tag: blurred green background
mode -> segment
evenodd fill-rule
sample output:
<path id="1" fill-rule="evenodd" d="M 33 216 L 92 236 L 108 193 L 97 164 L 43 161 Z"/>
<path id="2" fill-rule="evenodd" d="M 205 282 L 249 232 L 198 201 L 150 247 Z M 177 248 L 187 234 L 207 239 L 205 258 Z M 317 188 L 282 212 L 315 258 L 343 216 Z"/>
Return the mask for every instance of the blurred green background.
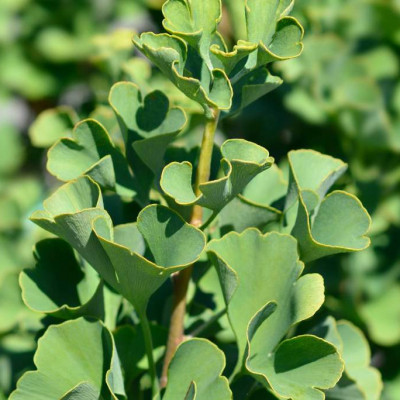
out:
<path id="1" fill-rule="evenodd" d="M 279 64 L 273 71 L 284 78 L 285 83 L 276 91 L 252 105 L 240 116 L 223 120 L 218 133 L 219 142 L 226 137 L 243 137 L 265 146 L 284 168 L 286 154 L 290 149 L 310 148 L 341 158 L 349 163 L 349 170 L 339 185 L 360 197 L 373 219 L 371 248 L 359 254 L 332 257 L 310 267 L 324 275 L 327 288 L 325 310 L 336 317 L 349 319 L 362 328 L 370 340 L 374 365 L 381 370 L 385 383 L 384 400 L 400 400 L 400 4 L 400 0 L 296 0 L 294 14 L 305 26 L 305 51 L 300 58 Z M 145 93 L 155 88 L 164 90 L 175 104 L 183 105 L 190 113 L 190 126 L 180 140 L 189 149 L 197 144 L 202 120 L 197 106 L 182 95 L 140 56 L 134 50 L 130 40 L 134 33 L 161 30 L 161 0 L 0 0 L 0 399 L 5 399 L 15 386 L 16 381 L 25 370 L 31 369 L 34 350 L 45 325 L 41 316 L 30 311 L 22 302 L 18 281 L 19 271 L 33 265 L 32 245 L 45 234 L 27 220 L 58 182 L 46 172 L 46 151 L 60 137 L 69 135 L 73 126 L 79 119 L 94 116 L 112 131 L 116 124 L 107 102 L 108 91 L 113 83 L 120 80 L 135 81 Z M 220 27 L 224 35 L 233 42 L 238 35 L 243 37 L 244 15 L 239 0 L 224 0 L 224 11 L 230 22 Z"/>

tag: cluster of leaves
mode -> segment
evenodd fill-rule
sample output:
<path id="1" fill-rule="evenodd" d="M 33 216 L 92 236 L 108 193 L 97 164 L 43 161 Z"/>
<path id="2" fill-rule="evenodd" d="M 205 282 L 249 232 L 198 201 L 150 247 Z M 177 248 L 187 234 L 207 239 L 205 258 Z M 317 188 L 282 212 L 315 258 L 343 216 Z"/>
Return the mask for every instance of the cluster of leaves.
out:
<path id="1" fill-rule="evenodd" d="M 297 57 L 302 51 L 303 27 L 290 15 L 293 0 L 246 1 L 245 33 L 230 50 L 217 29 L 223 13 L 219 0 L 169 0 L 163 6 L 165 34 L 144 33 L 133 42 L 189 100 L 160 90 L 143 92 L 133 82 L 120 82 L 111 87 L 108 106 L 70 129 L 76 117 L 66 109 L 43 114 L 35 123 L 32 136 L 45 147 L 54 143 L 48 152 L 47 171 L 65 183 L 44 202 L 44 209 L 33 214 L 32 221 L 56 236 L 37 242 L 34 252 L 36 267 L 22 271 L 19 279 L 24 303 L 30 309 L 47 316 L 50 326 L 39 340 L 34 360 L 36 371 L 24 373 L 10 399 L 100 398 L 105 399 L 143 398 L 150 392 L 165 399 L 229 399 L 286 398 L 294 400 L 319 399 L 379 399 L 381 388 L 380 374 L 370 366 L 370 349 L 362 333 L 351 323 L 330 318 L 309 320 L 321 309 L 325 298 L 324 280 L 319 273 L 309 273 L 309 262 L 339 253 L 356 253 L 369 247 L 370 217 L 360 201 L 348 192 L 330 189 L 348 168 L 343 161 L 308 149 L 289 152 L 286 168 L 279 168 L 265 148 L 243 139 L 231 139 L 214 148 L 211 180 L 194 188 L 193 171 L 198 169 L 198 148 L 183 136 L 189 118 L 191 128 L 194 118 L 175 104 L 181 104 L 191 113 L 203 110 L 206 119 L 235 114 L 281 84 L 281 79 L 270 74 L 267 64 Z M 185 327 L 190 337 L 177 349 L 169 368 L 166 391 L 158 393 L 156 374 L 165 349 L 166 333 L 170 312 L 171 276 L 194 265 L 194 275 L 190 287 Z M 192 207 L 201 207 L 205 213 L 200 229 L 188 223 Z M 136 67 L 143 61 L 133 60 Z"/>
<path id="2" fill-rule="evenodd" d="M 349 161 L 351 180 L 342 181 L 346 188 L 360 198 L 371 213 L 372 221 L 371 237 L 373 245 L 365 252 L 324 261 L 325 271 L 329 271 L 325 264 L 341 264 L 341 274 L 323 273 L 330 294 L 326 304 L 334 315 L 345 316 L 365 328 L 375 349 L 377 363 L 386 375 L 387 383 L 383 399 L 396 400 L 400 395 L 400 378 L 398 374 L 400 335 L 398 320 L 400 299 L 399 284 L 399 261 L 398 239 L 400 232 L 399 118 L 399 26 L 400 10 L 398 1 L 361 0 L 326 2 L 304 0 L 296 4 L 294 15 L 302 22 L 306 31 L 304 52 L 301 57 L 274 66 L 284 76 L 286 86 L 272 98 L 267 98 L 253 107 L 245 121 L 238 123 L 240 130 L 245 125 L 249 132 L 256 132 L 269 123 L 268 138 L 251 133 L 259 143 L 268 143 L 269 148 L 278 155 L 282 148 L 311 146 Z M 244 20 L 244 10 L 236 2 L 228 8 L 239 30 Z M 280 105 L 281 101 L 285 106 L 284 110 Z M 235 124 L 229 127 L 235 131 Z"/>
<path id="3" fill-rule="evenodd" d="M 53 3 L 46 0 L 3 0 L 0 6 L 0 222 L 0 396 L 7 395 L 12 391 L 21 372 L 33 366 L 32 359 L 36 346 L 37 335 L 47 324 L 40 321 L 41 316 L 28 310 L 21 300 L 18 275 L 24 267 L 33 266 L 32 246 L 44 236 L 42 231 L 26 221 L 30 214 L 40 205 L 48 189 L 56 183 L 43 170 L 42 151 L 34 147 L 47 147 L 48 143 L 67 133 L 71 126 L 79 120 L 77 113 L 81 115 L 94 111 L 101 115 L 101 107 L 97 109 L 94 104 L 107 94 L 112 80 L 131 76 L 127 65 L 133 54 L 130 37 L 137 28 L 152 26 L 148 5 L 159 7 L 156 2 L 120 1 L 114 4 L 103 2 L 82 1 L 78 2 L 60 1 L 55 8 Z M 42 110 L 59 104 L 66 104 L 55 109 L 60 111 L 60 119 L 56 111 L 47 111 L 49 135 L 53 133 L 53 139 L 49 137 L 47 144 L 37 140 L 34 127 L 28 139 L 28 128 L 34 116 Z"/>

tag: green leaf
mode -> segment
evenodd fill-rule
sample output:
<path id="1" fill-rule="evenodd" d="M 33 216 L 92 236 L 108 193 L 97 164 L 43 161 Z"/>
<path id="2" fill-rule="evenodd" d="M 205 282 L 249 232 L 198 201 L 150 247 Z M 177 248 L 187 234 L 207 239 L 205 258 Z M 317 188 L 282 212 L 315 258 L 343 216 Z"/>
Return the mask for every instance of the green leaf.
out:
<path id="1" fill-rule="evenodd" d="M 247 36 L 246 40 L 239 40 L 230 53 L 226 51 L 217 45 L 212 45 L 211 50 L 222 63 L 227 74 L 242 76 L 259 67 L 262 67 L 271 62 L 285 60 L 297 57 L 301 54 L 303 47 L 302 41 L 304 33 L 303 29 L 299 22 L 294 18 L 287 16 L 293 5 L 294 1 L 290 0 L 269 0 L 265 1 L 255 0 L 247 0 L 245 9 L 246 13 Z"/>
<path id="2" fill-rule="evenodd" d="M 379 400 L 382 389 L 382 384 L 380 374 L 376 369 L 370 366 L 371 358 L 369 345 L 366 339 L 360 330 L 348 321 L 342 321 L 336 322 L 332 317 L 328 317 L 325 321 L 314 330 L 314 333 L 335 345 L 344 360 L 345 366 L 345 373 L 335 388 L 331 389 L 326 392 L 327 399 L 334 400 L 345 400 L 352 399 L 369 400 Z"/>
<path id="3" fill-rule="evenodd" d="M 229 387 L 228 380 L 221 375 L 225 367 L 225 358 L 223 352 L 216 346 L 212 343 L 204 339 L 191 339 L 181 344 L 178 348 L 170 364 L 168 371 L 168 383 L 163 400 L 189 399 L 204 400 L 227 400 L 232 399 L 232 394 Z"/>
<path id="4" fill-rule="evenodd" d="M 145 340 L 143 336 L 143 331 L 138 326 L 124 325 L 126 326 L 118 327 L 114 334 L 114 338 L 124 375 L 126 387 L 136 378 L 144 372 L 148 371 L 149 368 L 145 350 Z M 156 362 L 164 356 L 165 346 L 168 334 L 167 330 L 163 327 L 155 325 L 151 325 L 151 331 L 153 346 L 153 354 Z"/>
<path id="5" fill-rule="evenodd" d="M 293 400 L 325 400 L 325 395 L 321 389 L 327 389 L 334 386 L 341 376 L 343 368 L 341 359 L 335 347 L 329 343 L 315 336 L 305 335 L 286 340 L 279 345 L 275 352 L 266 357 L 264 364 L 260 364 L 255 367 L 253 361 L 249 357 L 247 361 L 248 368 L 257 376 L 262 377 L 266 380 L 265 384 L 269 386 L 278 394 L 278 398 L 289 398 Z"/>
<path id="6" fill-rule="evenodd" d="M 329 255 L 338 253 L 359 251 L 363 250 L 369 246 L 370 240 L 366 235 L 370 228 L 371 220 L 367 211 L 356 197 L 343 191 L 335 191 L 324 197 L 337 178 L 343 174 L 346 169 L 346 164 L 339 160 L 310 150 L 300 150 L 289 152 L 290 180 L 288 194 L 286 200 L 285 210 L 287 215 L 288 228 L 297 239 L 299 243 L 301 257 L 303 261 L 308 262 Z M 297 217 L 295 212 L 297 207 Z"/>
<path id="7" fill-rule="evenodd" d="M 75 318 L 81 316 L 91 316 L 104 317 L 104 309 L 103 286 L 100 279 L 94 270 L 87 266 L 81 266 L 78 262 L 71 247 L 64 241 L 59 239 L 47 239 L 35 244 L 34 253 L 36 264 L 35 269 L 25 269 L 20 275 L 20 284 L 22 291 L 22 297 L 26 305 L 33 310 L 39 312 L 65 319 Z"/>
<path id="8" fill-rule="evenodd" d="M 271 167 L 274 161 L 269 155 L 267 150 L 253 143 L 238 139 L 227 140 L 222 146 L 221 151 L 222 155 L 221 166 L 225 176 L 219 179 L 205 183 L 200 185 L 199 189 L 201 194 L 196 196 L 191 184 L 192 180 L 192 166 L 189 162 L 177 163 L 172 163 L 166 166 L 162 175 L 160 185 L 166 195 L 179 205 L 189 207 L 195 204 L 211 209 L 215 214 L 221 210 L 232 200 L 243 191 L 246 186 L 255 176 Z"/>
<path id="9" fill-rule="evenodd" d="M 279 222 L 282 216 L 282 212 L 274 207 L 266 206 L 255 203 L 245 198 L 241 194 L 235 198 L 223 208 L 218 217 L 218 225 L 222 234 L 225 234 L 233 230 L 234 231 L 240 233 L 248 228 L 254 227 L 263 231 L 266 226 L 271 223 Z"/>
<path id="10" fill-rule="evenodd" d="M 203 106 L 207 116 L 212 116 L 212 109 L 230 110 L 232 103 L 232 88 L 229 80 L 223 70 L 214 68 L 211 72 L 207 67 L 199 66 L 195 56 L 188 53 L 188 49 L 186 43 L 180 38 L 166 34 L 143 33 L 140 37 L 134 38 L 134 43 L 138 49 L 156 65 L 163 73 L 167 77 L 187 96 Z M 190 72 L 191 64 L 194 64 L 194 71 Z M 200 76 L 198 72 L 199 68 L 201 71 Z"/>
<path id="11" fill-rule="evenodd" d="M 43 203 L 44 210 L 40 210 L 33 213 L 31 220 L 39 226 L 65 240 L 87 260 L 112 287 L 116 284 L 116 278 L 113 269 L 100 244 L 94 236 L 92 229 L 92 221 L 99 216 L 110 218 L 103 208 L 103 203 L 100 188 L 90 177 L 83 176 L 62 186 Z"/>
<path id="12" fill-rule="evenodd" d="M 196 262 L 205 247 L 205 237 L 201 231 L 186 223 L 173 211 L 163 206 L 151 205 L 142 210 L 138 217 L 137 223 L 126 224 L 114 228 L 110 217 L 103 208 L 100 188 L 91 178 L 84 176 L 63 186 L 44 202 L 45 210 L 34 213 L 32 217 L 33 222 L 64 239 L 81 254 L 106 282 L 126 298 L 143 314 L 150 296 L 166 281 L 171 274 L 187 267 Z M 151 253 L 151 260 L 143 257 L 146 242 Z"/>
<path id="13" fill-rule="evenodd" d="M 82 175 L 87 175 L 97 182 L 102 188 L 114 190 L 122 196 L 131 198 L 135 197 L 136 193 L 135 187 L 137 185 L 129 170 L 128 165 L 123 155 L 113 144 L 109 135 L 103 126 L 95 120 L 88 119 L 78 124 L 74 130 L 71 138 L 64 138 L 59 140 L 48 152 L 48 162 L 47 166 L 48 170 L 60 180 L 67 181 L 75 179 Z"/>
<path id="14" fill-rule="evenodd" d="M 239 363 L 243 365 L 247 344 L 246 335 L 250 322 L 258 312 L 271 302 L 277 305 L 275 312 L 258 328 L 251 345 L 251 355 L 252 363 L 261 364 L 275 348 L 287 333 L 291 326 L 303 320 L 311 317 L 320 307 L 324 300 L 324 287 L 322 277 L 317 274 L 310 274 L 300 278 L 304 265 L 299 261 L 296 240 L 288 235 L 279 234 L 274 232 L 263 235 L 256 229 L 249 229 L 240 234 L 233 232 L 218 240 L 214 240 L 209 243 L 207 251 L 218 271 L 228 310 L 228 315 L 238 343 L 239 351 Z"/>
<path id="15" fill-rule="evenodd" d="M 0 307 L 1 311 L 0 326 L 0 334 L 6 333 L 16 327 L 18 324 L 26 322 L 29 316 L 29 310 L 27 310 L 22 301 L 20 290 L 18 284 L 18 273 L 10 272 L 0 278 Z"/>
<path id="16" fill-rule="evenodd" d="M 168 32 L 183 39 L 197 50 L 211 71 L 213 67 L 210 57 L 210 47 L 218 25 L 222 17 L 222 11 L 221 0 L 169 0 L 164 3 L 162 10 L 164 17 L 163 26 Z"/>
<path id="17" fill-rule="evenodd" d="M 261 67 L 249 73 L 233 85 L 234 94 L 232 107 L 229 111 L 229 114 L 233 114 L 240 111 L 260 98 L 279 87 L 283 82 L 281 78 L 271 75 L 266 67 Z"/>
<path id="18" fill-rule="evenodd" d="M 205 246 L 205 237 L 201 231 L 186 223 L 178 214 L 163 206 L 151 205 L 141 211 L 138 217 L 137 224 L 128 224 L 112 229 L 107 218 L 101 217 L 95 220 L 93 225 L 95 234 L 113 266 L 118 280 L 116 289 L 132 303 L 139 312 L 144 312 L 150 297 L 168 278 L 173 273 L 179 271 L 192 265 L 200 256 Z M 151 253 L 152 260 L 145 258 L 137 251 L 137 237 L 143 238 L 146 242 Z"/>
<path id="19" fill-rule="evenodd" d="M 84 383 L 78 384 L 75 388 L 70 391 L 64 396 L 60 399 L 63 400 L 75 400 L 79 399 L 86 400 L 98 400 L 98 391 L 93 386 L 88 383 Z"/>
<path id="20" fill-rule="evenodd" d="M 125 398 L 122 375 L 112 335 L 100 322 L 91 322 L 80 318 L 63 324 L 50 327 L 39 341 L 34 360 L 37 370 L 25 373 L 18 382 L 17 389 L 10 395 L 10 400 L 53 400 L 57 398 L 72 399 L 79 395 L 86 396 L 78 398 L 98 398 L 114 400 Z"/>
<path id="21" fill-rule="evenodd" d="M 155 177 L 159 176 L 164 165 L 164 156 L 167 148 L 171 142 L 175 140 L 186 124 L 187 120 L 184 111 L 178 107 L 171 107 L 168 98 L 160 91 L 154 91 L 143 98 L 139 89 L 135 84 L 126 82 L 119 82 L 112 87 L 108 98 L 118 120 L 125 143 L 126 156 L 136 176 L 137 186 L 141 188 L 140 198 L 142 203 L 146 204 L 148 200 L 148 193 Z"/>
<path id="22" fill-rule="evenodd" d="M 78 117 L 73 109 L 67 106 L 61 106 L 59 107 L 43 111 L 36 119 L 31 126 L 29 130 L 29 134 L 32 144 L 36 147 L 48 148 L 58 140 L 65 137 L 70 137 L 72 134 L 72 130 L 74 126 L 78 121 Z"/>
<path id="23" fill-rule="evenodd" d="M 282 172 L 276 164 L 273 164 L 270 169 L 259 174 L 247 185 L 243 192 L 243 198 L 256 204 L 264 206 L 270 206 L 284 198 L 287 192 L 288 182 L 286 181 Z"/>
<path id="24" fill-rule="evenodd" d="M 397 318 L 400 312 L 400 284 L 395 284 L 383 293 L 363 304 L 360 310 L 361 315 L 365 322 L 369 331 L 372 340 L 377 343 L 386 346 L 392 346 L 400 342 L 400 320 Z"/>
<path id="25" fill-rule="evenodd" d="M 152 172 L 156 174 L 161 171 L 164 154 L 167 147 L 183 129 L 187 121 L 184 111 L 178 107 L 171 107 L 168 99 L 165 94 L 159 91 L 155 91 L 147 95 L 143 98 L 139 89 L 135 84 L 127 82 L 119 82 L 112 87 L 109 97 L 109 101 L 117 117 L 125 140 L 127 156 L 134 167 L 134 162 L 130 157 L 138 156 Z"/>
<path id="26" fill-rule="evenodd" d="M 23 163 L 25 154 L 22 139 L 20 136 L 20 133 L 14 126 L 6 124 L 0 123 L 0 148 L 3 149 L 1 158 L 0 159 L 0 177 L 4 175 L 8 175 L 13 173 L 17 171 Z"/>

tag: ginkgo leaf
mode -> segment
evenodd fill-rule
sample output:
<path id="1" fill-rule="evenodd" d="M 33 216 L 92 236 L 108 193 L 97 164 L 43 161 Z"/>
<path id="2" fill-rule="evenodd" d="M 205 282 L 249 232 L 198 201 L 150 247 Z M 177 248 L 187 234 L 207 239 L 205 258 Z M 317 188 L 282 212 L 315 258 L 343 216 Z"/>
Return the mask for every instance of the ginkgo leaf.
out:
<path id="1" fill-rule="evenodd" d="M 227 379 L 221 375 L 225 367 L 225 358 L 224 354 L 216 345 L 205 339 L 192 339 L 182 343 L 178 348 L 170 364 L 168 371 L 168 384 L 162 400 L 188 399 L 203 400 L 228 400 L 232 399 L 232 394 Z"/>
<path id="2" fill-rule="evenodd" d="M 346 169 L 346 164 L 339 160 L 310 150 L 301 150 L 289 152 L 290 180 L 288 194 L 286 200 L 285 210 L 287 217 L 288 230 L 298 239 L 302 261 L 308 262 L 329 255 L 338 253 L 359 251 L 369 247 L 370 240 L 366 235 L 370 228 L 371 222 L 370 216 L 359 200 L 354 195 L 341 191 L 334 191 L 326 197 L 326 194 L 337 178 L 343 174 Z"/>
<path id="3" fill-rule="evenodd" d="M 196 69 L 189 73 L 191 65 L 195 68 L 199 62 L 196 58 L 196 56 L 189 53 L 186 43 L 180 38 L 166 34 L 161 34 L 145 33 L 134 39 L 135 46 L 158 67 L 163 73 L 167 77 L 188 97 L 202 105 L 205 110 L 207 116 L 212 116 L 212 109 L 230 110 L 233 96 L 231 84 L 224 71 L 216 68 L 211 71 L 206 67 L 200 67 L 201 71 L 200 76 Z"/>
<path id="4" fill-rule="evenodd" d="M 41 147 L 46 148 L 51 146 L 58 140 L 62 138 L 71 136 L 74 125 L 78 122 L 78 117 L 73 109 L 67 106 L 61 106 L 56 108 L 43 111 L 36 119 L 31 126 L 29 130 L 29 135 L 33 145 L 37 147 Z"/>
<path id="5" fill-rule="evenodd" d="M 31 217 L 34 222 L 67 241 L 83 256 L 102 278 L 134 305 L 139 313 L 144 314 L 149 298 L 165 281 L 173 273 L 190 266 L 199 258 L 205 246 L 205 236 L 200 230 L 188 224 L 175 212 L 163 206 L 151 205 L 142 210 L 138 217 L 137 223 L 126 224 L 114 228 L 110 216 L 102 207 L 101 190 L 91 178 L 84 176 L 63 186 L 44 202 L 45 211 L 38 211 Z M 151 252 L 152 260 L 142 257 L 146 247 L 145 242 Z"/>
<path id="6" fill-rule="evenodd" d="M 126 156 L 134 172 L 139 191 L 138 196 L 143 205 L 148 203 L 149 192 L 155 177 L 158 177 L 164 164 L 164 158 L 165 152 L 170 143 L 174 141 L 187 122 L 185 112 L 180 107 L 171 107 L 169 100 L 162 91 L 154 91 L 143 97 L 137 85 L 129 82 L 119 82 L 112 87 L 109 96 L 109 102 L 113 109 L 118 121 L 124 139 Z"/>
<path id="7" fill-rule="evenodd" d="M 89 119 L 81 122 L 75 128 L 71 138 L 64 138 L 59 140 L 48 152 L 48 162 L 47 167 L 50 173 L 63 181 L 67 181 L 75 179 L 82 175 L 87 175 L 91 177 L 102 187 L 106 189 L 114 189 L 120 196 L 133 198 L 136 194 L 135 188 L 137 184 L 134 179 L 129 170 L 128 163 L 119 149 L 114 146 L 109 135 L 105 129 L 101 124 L 94 120 Z"/>
<path id="8" fill-rule="evenodd" d="M 267 387 L 271 387 L 279 396 L 296 400 L 323 399 L 323 393 L 320 389 L 326 389 L 334 386 L 341 376 L 343 366 L 338 353 L 334 346 L 314 336 L 300 336 L 280 343 L 288 331 L 290 327 L 314 315 L 324 301 L 324 287 L 322 277 L 316 274 L 311 274 L 300 277 L 304 266 L 299 260 L 296 240 L 288 235 L 269 233 L 265 235 L 254 229 L 249 229 L 240 234 L 232 232 L 220 239 L 211 241 L 207 250 L 218 271 L 227 306 L 229 319 L 236 336 L 239 349 L 239 360 L 237 371 L 244 367 Z"/>
<path id="9" fill-rule="evenodd" d="M 25 269 L 20 275 L 20 284 L 22 291 L 22 297 L 26 305 L 35 311 L 65 319 L 69 319 L 83 316 L 104 317 L 104 309 L 103 286 L 101 280 L 93 269 L 88 266 L 81 266 L 75 256 L 72 249 L 65 241 L 58 239 L 46 239 L 36 244 L 34 254 L 36 265 L 35 269 Z"/>
<path id="10" fill-rule="evenodd" d="M 97 218 L 93 223 L 94 232 L 99 242 L 104 250 L 114 269 L 117 279 L 116 289 L 133 304 L 138 311 L 144 313 L 150 296 L 165 282 L 172 273 L 179 271 L 192 265 L 200 256 L 205 246 L 205 237 L 201 231 L 185 222 L 178 214 L 163 206 L 149 205 L 139 214 L 137 224 L 123 225 L 112 230 L 109 219 L 102 217 Z M 143 238 L 147 244 L 152 256 L 151 260 L 144 257 L 137 249 L 138 237 Z"/>
<path id="11" fill-rule="evenodd" d="M 170 33 L 180 37 L 199 51 L 199 53 L 211 71 L 214 68 L 210 59 L 210 48 L 219 23 L 222 17 L 222 9 L 221 0 L 168 0 L 163 4 L 162 11 L 164 16 L 163 27 Z"/>
<path id="12" fill-rule="evenodd" d="M 182 130 L 186 123 L 186 116 L 183 110 L 178 107 L 171 107 L 168 99 L 164 93 L 160 91 L 155 91 L 143 97 L 137 85 L 129 82 L 118 82 L 111 89 L 109 97 L 109 101 L 117 117 L 126 145 L 126 150 L 128 158 L 134 168 L 134 159 L 137 155 L 149 169 L 154 173 L 159 173 L 166 148 L 176 137 Z"/>
<path id="13" fill-rule="evenodd" d="M 246 186 L 255 176 L 271 167 L 274 161 L 269 155 L 267 150 L 253 143 L 238 139 L 227 140 L 222 146 L 221 151 L 222 155 L 221 166 L 225 176 L 222 178 L 202 184 L 199 187 L 201 194 L 197 197 L 192 187 L 192 166 L 189 162 L 177 163 L 172 163 L 166 166 L 162 175 L 160 185 L 167 197 L 173 199 L 178 205 L 190 207 L 196 204 L 211 209 L 215 214 L 221 210 L 232 200 L 243 191 Z"/>
<path id="14" fill-rule="evenodd" d="M 278 344 L 292 325 L 310 317 L 319 309 L 324 300 L 324 287 L 322 277 L 316 274 L 307 275 L 300 278 L 304 265 L 299 260 L 296 241 L 292 236 L 275 233 L 269 233 L 263 236 L 257 229 L 248 229 L 240 234 L 232 232 L 220 239 L 211 241 L 207 247 L 207 251 L 218 271 L 228 310 L 229 319 L 237 339 L 239 350 L 239 362 L 243 363 L 247 344 L 246 333 L 250 322 L 256 313 L 269 302 L 273 302 L 277 304 L 276 310 L 256 333 L 252 340 L 252 359 L 268 355 Z"/>
<path id="15" fill-rule="evenodd" d="M 293 0 L 270 0 L 266 1 L 254 0 L 247 0 L 245 6 L 247 33 L 247 38 L 241 38 L 230 52 L 224 50 L 217 45 L 212 45 L 211 50 L 220 60 L 223 64 L 227 73 L 233 75 L 244 76 L 249 72 L 259 67 L 263 67 L 267 64 L 273 61 L 279 61 L 297 57 L 301 54 L 303 47 L 302 41 L 304 33 L 302 26 L 295 18 L 287 16 L 293 6 Z"/>
<path id="16" fill-rule="evenodd" d="M 37 371 L 26 372 L 18 382 L 17 389 L 10 395 L 10 400 L 40 400 L 69 399 L 78 398 L 73 396 L 84 395 L 90 398 L 116 400 L 125 398 L 123 379 L 112 335 L 100 322 L 93 322 L 81 318 L 49 327 L 44 335 L 40 338 L 34 360 Z"/>
<path id="17" fill-rule="evenodd" d="M 325 393 L 328 400 L 346 400 L 351 398 L 353 400 L 379 400 L 382 389 L 382 383 L 380 373 L 374 368 L 370 366 L 371 360 L 370 348 L 366 339 L 360 330 L 348 321 L 340 321 L 336 322 L 334 318 L 328 317 L 325 321 L 314 329 L 314 333 L 335 345 L 344 360 L 345 366 L 345 371 L 341 379 L 336 386 Z"/>

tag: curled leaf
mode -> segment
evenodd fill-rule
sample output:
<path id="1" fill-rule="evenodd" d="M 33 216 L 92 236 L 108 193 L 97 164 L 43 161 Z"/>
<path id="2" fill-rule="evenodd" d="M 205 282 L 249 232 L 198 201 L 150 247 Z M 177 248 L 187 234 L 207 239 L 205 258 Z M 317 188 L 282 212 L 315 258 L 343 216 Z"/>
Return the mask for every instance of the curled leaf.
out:
<path id="1" fill-rule="evenodd" d="M 366 235 L 370 228 L 371 220 L 366 210 L 355 196 L 342 191 L 335 191 L 324 197 L 337 178 L 343 174 L 347 166 L 342 161 L 321 154 L 317 152 L 306 150 L 289 152 L 290 178 L 289 189 L 286 201 L 285 211 L 289 217 L 288 223 L 292 233 L 299 242 L 301 256 L 303 261 L 308 262 L 328 255 L 345 252 L 350 252 L 363 250 L 369 246 L 370 240 Z M 297 206 L 297 216 L 293 213 Z M 291 216 L 295 216 L 292 223 L 290 220 Z"/>
<path id="2" fill-rule="evenodd" d="M 338 400 L 345 400 L 350 398 L 356 400 L 379 400 L 382 389 L 382 384 L 379 372 L 374 368 L 370 366 L 371 360 L 370 348 L 366 339 L 360 330 L 348 321 L 340 321 L 336 322 L 334 318 L 329 317 L 313 331 L 314 333 L 335 345 L 344 360 L 345 366 L 345 370 L 341 379 L 335 387 L 326 392 L 327 399 Z"/>
<path id="3" fill-rule="evenodd" d="M 188 52 L 187 44 L 180 38 L 166 34 L 143 33 L 140 37 L 135 37 L 134 42 L 138 49 L 145 55 L 188 97 L 202 105 L 210 117 L 211 115 L 211 109 L 229 110 L 232 103 L 232 88 L 229 80 L 223 70 L 214 68 L 211 72 L 205 64 L 199 68 L 199 62 L 194 54 Z"/>
<path id="4" fill-rule="evenodd" d="M 48 170 L 59 179 L 66 181 L 75 179 L 82 175 L 88 175 L 93 179 L 102 187 L 106 189 L 113 189 L 122 196 L 131 197 L 135 197 L 136 193 L 135 187 L 136 185 L 135 181 L 129 170 L 127 162 L 120 150 L 114 146 L 109 135 L 103 126 L 95 120 L 88 119 L 78 124 L 73 131 L 72 138 L 62 138 L 48 151 Z"/>
<path id="5" fill-rule="evenodd" d="M 163 22 L 164 28 L 170 33 L 180 37 L 186 41 L 192 46 L 197 49 L 211 71 L 213 68 L 210 56 L 210 48 L 219 23 L 222 17 L 222 9 L 221 0 L 167 0 L 162 7 L 163 14 L 165 18 Z"/>
<path id="6" fill-rule="evenodd" d="M 186 206 L 190 207 L 196 204 L 211 209 L 215 214 L 221 210 L 232 200 L 243 191 L 246 186 L 255 176 L 271 167 L 274 161 L 269 155 L 267 150 L 253 143 L 238 139 L 227 140 L 222 146 L 221 151 L 222 155 L 221 166 L 225 176 L 219 179 L 202 184 L 199 187 L 200 195 L 197 197 L 192 187 L 192 166 L 189 162 L 177 163 L 172 163 L 166 166 L 163 172 L 160 184 L 165 194 L 180 206 Z"/>
<path id="7" fill-rule="evenodd" d="M 178 135 L 186 124 L 186 115 L 180 107 L 171 107 L 169 100 L 164 93 L 157 90 L 143 97 L 137 85 L 129 82 L 119 82 L 112 87 L 109 97 L 109 101 L 117 118 L 124 140 L 126 157 L 134 172 L 138 190 L 138 197 L 142 205 L 147 205 L 149 193 L 155 177 L 158 177 L 164 164 L 164 157 L 167 147 Z"/>
<path id="8" fill-rule="evenodd" d="M 111 286 L 126 298 L 143 314 L 150 297 L 172 273 L 188 267 L 198 259 L 205 246 L 205 238 L 203 233 L 185 222 L 174 211 L 162 206 L 152 205 L 147 207 L 139 214 L 137 223 L 122 225 L 114 228 L 110 216 L 102 207 L 102 199 L 99 186 L 89 177 L 84 176 L 63 186 L 44 202 L 45 210 L 34 213 L 32 220 L 40 226 L 69 242 Z M 143 257 L 146 247 L 146 242 L 151 254 L 151 260 Z"/>
<path id="9" fill-rule="evenodd" d="M 166 207 L 154 205 L 149 205 L 139 214 L 137 224 L 127 224 L 113 229 L 107 218 L 100 217 L 93 222 L 94 233 L 114 268 L 117 280 L 116 289 L 134 305 L 140 312 L 144 312 L 150 297 L 168 278 L 171 274 L 188 267 L 200 257 L 205 245 L 205 237 L 201 231 L 183 221 L 180 216 Z M 151 253 L 151 259 L 145 258 L 138 247 L 138 238 L 145 240 Z"/>
<path id="10" fill-rule="evenodd" d="M 302 39 L 304 35 L 304 31 L 301 25 L 295 18 L 287 16 L 293 5 L 294 1 L 282 0 L 270 0 L 266 1 L 254 0 L 247 0 L 245 8 L 246 16 L 247 36 L 246 40 L 239 40 L 231 52 L 224 51 L 217 45 L 212 45 L 211 50 L 224 66 L 227 73 L 233 75 L 237 73 L 242 76 L 259 67 L 263 67 L 269 63 L 275 61 L 280 61 L 298 57 L 301 53 L 303 49 Z"/>

